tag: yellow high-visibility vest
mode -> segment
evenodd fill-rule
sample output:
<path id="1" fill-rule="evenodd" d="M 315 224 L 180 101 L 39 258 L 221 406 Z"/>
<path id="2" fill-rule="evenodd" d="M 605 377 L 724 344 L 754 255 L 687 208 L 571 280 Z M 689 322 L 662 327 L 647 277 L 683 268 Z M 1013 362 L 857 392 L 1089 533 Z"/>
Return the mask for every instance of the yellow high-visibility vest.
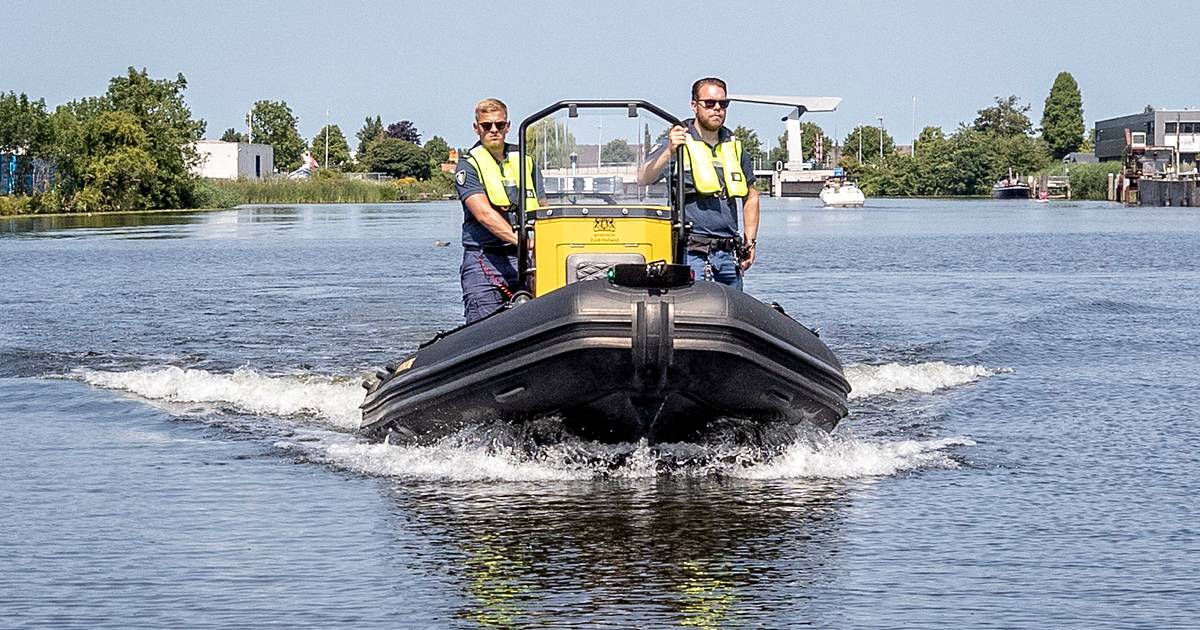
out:
<path id="1" fill-rule="evenodd" d="M 506 158 L 502 163 L 498 163 L 489 151 L 483 145 L 473 147 L 466 158 L 474 167 L 482 182 L 490 202 L 494 206 L 507 210 L 516 204 L 510 200 L 507 190 L 508 187 L 517 187 L 517 180 L 519 176 L 519 153 L 515 151 L 508 153 Z M 526 156 L 526 210 L 535 210 L 539 207 L 534 187 L 533 160 Z"/>
<path id="2" fill-rule="evenodd" d="M 745 174 L 741 166 L 742 145 L 740 140 L 733 138 L 720 143 L 714 148 L 701 140 L 697 140 L 689 136 L 686 141 L 685 162 L 685 170 L 691 170 L 693 183 L 697 192 L 703 194 L 716 194 L 724 188 L 726 195 L 730 197 L 744 197 L 749 193 Z M 716 171 L 714 161 L 721 164 L 724 177 L 724 187 Z"/>

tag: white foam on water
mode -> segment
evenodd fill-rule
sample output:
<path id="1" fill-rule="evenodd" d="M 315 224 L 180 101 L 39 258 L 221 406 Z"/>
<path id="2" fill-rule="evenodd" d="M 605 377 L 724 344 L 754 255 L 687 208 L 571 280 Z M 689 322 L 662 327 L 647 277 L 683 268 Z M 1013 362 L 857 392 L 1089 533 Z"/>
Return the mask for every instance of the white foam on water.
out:
<path id="1" fill-rule="evenodd" d="M 542 449 L 534 459 L 516 451 L 464 445 L 448 440 L 429 446 L 407 446 L 354 442 L 348 435 L 318 444 L 280 442 L 275 445 L 286 449 L 303 451 L 309 456 L 333 466 L 373 476 L 429 481 L 493 481 L 516 482 L 585 480 L 603 477 L 629 479 L 653 478 L 660 475 L 660 451 L 645 444 L 626 445 L 619 467 L 574 460 L 578 445 L 561 445 Z M 746 465 L 726 456 L 733 445 L 712 445 L 694 448 L 708 452 L 711 461 L 697 465 L 671 466 L 670 474 L 678 476 L 722 476 L 759 480 L 786 479 L 850 479 L 888 476 L 904 471 L 934 468 L 956 469 L 960 465 L 947 450 L 959 446 L 973 446 L 976 442 L 966 437 L 888 442 L 873 442 L 838 436 L 815 441 L 803 439 L 764 463 Z"/>
<path id="2" fill-rule="evenodd" d="M 891 363 L 881 365 L 853 364 L 845 366 L 844 372 L 852 387 L 850 399 L 865 398 L 898 391 L 908 390 L 926 393 L 931 393 L 937 390 L 971 383 L 1008 370 L 998 370 L 976 365 L 954 365 L 939 361 L 907 365 Z"/>
<path id="3" fill-rule="evenodd" d="M 871 442 L 853 438 L 832 437 L 817 441 L 804 440 L 791 445 L 785 452 L 768 462 L 740 470 L 736 469 L 729 471 L 730 476 L 755 479 L 821 478 L 826 479 L 843 479 L 886 476 L 909 470 L 929 468 L 958 468 L 960 464 L 945 451 L 950 447 L 975 445 L 974 441 L 964 436 L 931 440 L 903 440 L 892 442 Z"/>
<path id="4" fill-rule="evenodd" d="M 525 449 L 472 442 L 457 435 L 427 447 L 364 443 L 345 433 L 316 431 L 308 441 L 281 442 L 276 445 L 340 468 L 375 476 L 444 481 L 539 481 L 592 479 L 597 477 L 652 478 L 660 474 L 665 460 L 671 473 L 692 476 L 722 475 L 751 479 L 830 478 L 840 479 L 885 476 L 913 469 L 958 467 L 947 451 L 950 447 L 975 445 L 969 438 L 875 442 L 839 435 L 800 440 L 765 462 L 758 462 L 754 453 L 732 443 L 671 448 L 632 444 L 611 447 L 579 442 L 539 447 L 533 455 Z M 247 367 L 225 374 L 172 366 L 121 372 L 78 370 L 75 375 L 91 385 L 130 392 L 145 399 L 172 402 L 228 405 L 252 414 L 285 417 L 297 415 L 315 416 L 323 423 L 346 431 L 358 428 L 363 394 L 358 382 L 313 375 L 265 375 Z M 845 372 L 855 390 L 851 398 L 863 398 L 904 390 L 928 392 L 973 382 L 1004 370 L 933 362 L 924 364 L 848 365 Z"/>
<path id="5" fill-rule="evenodd" d="M 592 479 L 596 472 L 585 467 L 561 467 L 542 461 L 528 461 L 511 452 L 497 451 L 481 446 L 464 446 L 460 444 L 437 444 L 429 446 L 401 446 L 385 444 L 347 443 L 325 444 L 324 453 L 309 453 L 332 465 L 373 476 L 442 481 L 504 481 L 515 482 Z M 277 446 L 289 448 L 305 446 L 278 442 Z"/>
<path id="6" fill-rule="evenodd" d="M 84 381 L 95 386 L 126 391 L 146 399 L 185 403 L 205 403 L 226 404 L 251 413 L 284 416 L 311 414 L 339 428 L 353 429 L 358 427 L 360 420 L 358 405 L 363 401 L 363 391 L 357 381 L 348 382 L 336 381 L 331 377 L 308 375 L 268 376 L 249 368 L 241 368 L 228 375 L 195 369 L 183 369 L 172 366 L 123 372 L 80 370 L 75 373 Z"/>

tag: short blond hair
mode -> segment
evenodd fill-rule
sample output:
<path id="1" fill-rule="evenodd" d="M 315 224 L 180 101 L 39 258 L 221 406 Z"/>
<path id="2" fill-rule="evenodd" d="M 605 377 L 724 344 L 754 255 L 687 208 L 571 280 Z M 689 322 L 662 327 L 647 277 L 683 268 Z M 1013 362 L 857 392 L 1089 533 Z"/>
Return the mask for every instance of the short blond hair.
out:
<path id="1" fill-rule="evenodd" d="M 507 116 L 507 108 L 505 104 L 498 99 L 492 98 L 486 98 L 478 103 L 475 108 L 475 117 L 477 121 L 480 115 L 499 111 L 502 112 Z"/>

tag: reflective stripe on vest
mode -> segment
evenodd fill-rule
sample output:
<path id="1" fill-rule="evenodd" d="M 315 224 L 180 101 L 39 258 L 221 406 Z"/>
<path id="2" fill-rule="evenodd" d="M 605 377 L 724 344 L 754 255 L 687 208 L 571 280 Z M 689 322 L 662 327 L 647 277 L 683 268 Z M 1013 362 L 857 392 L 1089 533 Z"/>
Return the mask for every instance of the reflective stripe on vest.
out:
<path id="1" fill-rule="evenodd" d="M 745 197 L 748 193 L 746 178 L 741 166 L 742 146 L 740 140 L 734 138 L 720 143 L 714 148 L 702 141 L 690 137 L 686 140 L 685 169 L 691 171 L 694 186 L 697 192 L 703 194 L 716 194 L 724 188 L 726 195 L 730 197 Z M 724 187 L 718 177 L 714 163 L 714 158 L 721 163 L 724 177 Z"/>
<path id="2" fill-rule="evenodd" d="M 517 187 L 517 179 L 519 175 L 519 152 L 509 152 L 503 164 L 498 163 L 487 149 L 481 145 L 470 150 L 467 160 L 473 165 L 483 184 L 490 202 L 494 206 L 507 210 L 515 205 L 510 199 L 507 191 L 508 187 Z M 535 210 L 539 207 L 534 184 L 532 159 L 526 158 L 526 210 Z"/>

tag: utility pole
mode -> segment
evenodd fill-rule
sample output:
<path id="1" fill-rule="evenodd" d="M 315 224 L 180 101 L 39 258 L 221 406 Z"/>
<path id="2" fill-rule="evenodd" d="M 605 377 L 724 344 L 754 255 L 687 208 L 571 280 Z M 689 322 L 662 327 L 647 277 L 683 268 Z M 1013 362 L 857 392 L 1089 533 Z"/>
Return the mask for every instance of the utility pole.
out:
<path id="1" fill-rule="evenodd" d="M 861 125 L 857 128 L 858 134 L 858 161 L 861 165 L 862 161 L 862 142 L 863 128 Z"/>
<path id="2" fill-rule="evenodd" d="M 883 125 L 883 116 L 878 116 L 876 117 L 880 124 L 879 131 L 879 154 L 881 161 L 883 158 L 883 134 L 884 130 Z"/>
<path id="3" fill-rule="evenodd" d="M 252 118 L 253 114 L 253 107 L 248 112 L 247 118 L 248 128 L 248 135 L 247 139 L 249 143 L 253 143 L 253 122 Z"/>
<path id="4" fill-rule="evenodd" d="M 327 107 L 325 114 L 325 140 L 324 163 L 324 168 L 328 169 L 329 145 L 329 111 Z"/>
<path id="5" fill-rule="evenodd" d="M 916 126 L 916 105 L 917 99 L 914 95 L 912 98 L 912 154 L 914 158 L 916 154 L 917 139 Z"/>

